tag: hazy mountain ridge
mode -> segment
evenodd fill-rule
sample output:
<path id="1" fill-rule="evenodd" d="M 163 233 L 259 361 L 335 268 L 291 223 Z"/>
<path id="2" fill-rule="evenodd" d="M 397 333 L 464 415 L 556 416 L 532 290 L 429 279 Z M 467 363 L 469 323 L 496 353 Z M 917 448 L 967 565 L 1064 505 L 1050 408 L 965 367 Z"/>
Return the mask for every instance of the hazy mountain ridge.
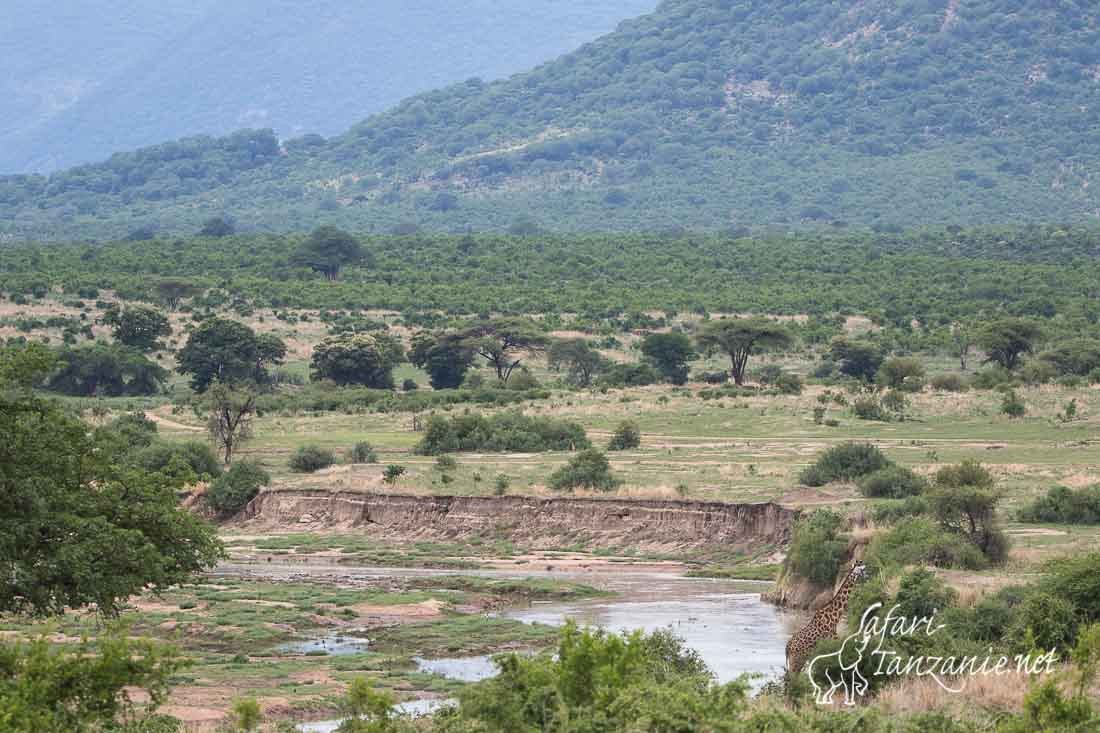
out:
<path id="1" fill-rule="evenodd" d="M 469 82 L 414 97 L 334 138 L 291 141 L 277 158 L 214 178 L 198 175 L 153 185 L 98 166 L 45 180 L 0 183 L 0 215 L 6 212 L 8 231 L 120 233 L 138 223 L 169 229 L 193 226 L 202 217 L 226 211 L 246 226 L 265 228 L 310 226 L 321 220 L 377 230 L 417 225 L 450 229 L 543 226 L 564 229 L 718 228 L 836 221 L 887 227 L 921 224 L 1092 220 L 1100 216 L 1100 197 L 1094 184 L 1100 153 L 1100 9 L 1080 0 L 1037 5 L 1009 0 L 945 0 L 735 3 L 730 0 L 666 0 L 655 13 L 622 24 L 617 31 L 525 74 L 495 83 Z"/>
<path id="2" fill-rule="evenodd" d="M 0 64 L 9 72 L 0 82 L 0 172 L 48 170 L 106 157 L 114 152 L 197 134 L 222 134 L 244 127 L 272 127 L 284 138 L 311 132 L 333 134 L 411 94 L 474 76 L 496 79 L 558 55 L 614 27 L 620 19 L 652 9 L 658 0 L 630 0 L 612 5 L 594 0 L 570 0 L 555 3 L 470 0 L 460 3 L 429 0 L 412 5 L 391 0 L 364 5 L 326 0 L 311 3 L 191 0 L 141 5 L 128 0 L 97 0 L 57 3 L 48 7 L 16 0 L 0 29 Z"/>

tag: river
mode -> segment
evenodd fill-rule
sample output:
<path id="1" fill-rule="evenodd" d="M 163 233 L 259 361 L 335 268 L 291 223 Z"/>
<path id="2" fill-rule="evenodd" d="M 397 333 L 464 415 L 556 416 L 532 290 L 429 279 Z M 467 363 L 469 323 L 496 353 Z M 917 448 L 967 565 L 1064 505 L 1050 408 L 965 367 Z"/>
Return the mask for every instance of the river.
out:
<path id="1" fill-rule="evenodd" d="M 633 570 L 628 567 L 604 569 L 595 572 L 487 570 L 470 571 L 287 565 L 283 566 L 225 565 L 219 570 L 226 574 L 270 577 L 284 573 L 289 577 L 360 579 L 466 574 L 508 578 L 547 577 L 580 583 L 615 592 L 614 596 L 572 602 L 541 602 L 501 611 L 501 615 L 527 622 L 560 625 L 569 619 L 614 631 L 671 628 L 690 648 L 695 649 L 722 683 L 746 673 L 760 676 L 753 681 L 754 688 L 782 674 L 786 641 L 803 618 L 801 614 L 783 611 L 759 599 L 768 583 L 691 578 L 663 570 Z M 487 656 L 455 659 L 417 660 L 423 670 L 466 681 L 482 680 L 496 671 Z M 422 700 L 404 704 L 401 709 L 413 715 L 432 712 L 441 702 Z M 301 725 L 299 729 L 311 733 L 324 733 L 334 730 L 340 721 L 325 721 Z"/>

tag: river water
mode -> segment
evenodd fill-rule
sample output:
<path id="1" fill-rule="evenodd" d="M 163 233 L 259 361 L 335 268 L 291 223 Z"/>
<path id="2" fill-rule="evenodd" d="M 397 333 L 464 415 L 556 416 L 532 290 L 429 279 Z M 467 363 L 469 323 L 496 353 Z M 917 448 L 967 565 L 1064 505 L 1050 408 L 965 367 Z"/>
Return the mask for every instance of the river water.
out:
<path id="1" fill-rule="evenodd" d="M 721 683 L 746 673 L 759 676 L 752 683 L 755 688 L 782 674 L 786 641 L 804 618 L 799 614 L 783 611 L 759 599 L 767 583 L 690 578 L 665 570 L 634 570 L 628 567 L 603 569 L 594 572 L 487 570 L 469 571 L 318 566 L 225 565 L 219 571 L 228 575 L 343 580 L 466 574 L 508 578 L 547 577 L 582 583 L 616 593 L 612 596 L 573 602 L 538 602 L 526 607 L 503 610 L 499 614 L 525 622 L 559 625 L 571 618 L 581 625 L 597 626 L 613 631 L 670 628 L 691 648 L 697 651 Z M 465 681 L 484 679 L 496 672 L 488 656 L 453 659 L 417 660 L 422 670 Z M 441 702 L 421 700 L 405 704 L 402 709 L 413 715 L 432 712 Z M 322 733 L 334 730 L 339 720 L 300 725 L 301 732 Z"/>

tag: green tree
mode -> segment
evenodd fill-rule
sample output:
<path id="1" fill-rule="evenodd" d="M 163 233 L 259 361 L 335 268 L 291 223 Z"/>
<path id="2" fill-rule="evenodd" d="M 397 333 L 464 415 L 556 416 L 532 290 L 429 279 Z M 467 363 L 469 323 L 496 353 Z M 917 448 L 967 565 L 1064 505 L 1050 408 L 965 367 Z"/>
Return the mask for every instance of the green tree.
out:
<path id="1" fill-rule="evenodd" d="M 528 319 L 516 317 L 508 317 L 481 321 L 467 327 L 460 332 L 461 344 L 475 353 L 483 357 L 494 369 L 500 382 L 506 383 L 511 374 L 522 362 L 523 354 L 540 354 L 545 352 L 550 342 L 549 338 L 536 323 Z"/>
<path id="2" fill-rule="evenodd" d="M 855 340 L 844 337 L 836 337 L 830 344 L 830 357 L 838 363 L 840 372 L 848 376 L 868 382 L 874 381 L 884 358 L 881 348 L 875 344 L 864 340 Z"/>
<path id="3" fill-rule="evenodd" d="M 461 336 L 457 334 L 433 334 L 422 332 L 414 336 L 408 356 L 409 361 L 418 368 L 424 369 L 429 374 L 429 381 L 433 389 L 453 389 L 461 386 L 474 357 L 474 350 L 464 344 Z"/>
<path id="4" fill-rule="evenodd" d="M 678 385 L 686 383 L 688 376 L 688 362 L 696 356 L 691 340 L 685 333 L 675 331 L 667 333 L 651 333 L 644 338 L 640 347 L 642 353 L 667 381 Z"/>
<path id="5" fill-rule="evenodd" d="M 199 236 L 215 238 L 221 238 L 233 235 L 236 231 L 236 227 L 232 219 L 224 216 L 216 216 L 208 219 L 204 222 L 199 231 Z"/>
<path id="6" fill-rule="evenodd" d="M 406 358 L 399 340 L 387 334 L 355 333 L 326 338 L 314 347 L 311 363 L 311 375 L 314 380 L 329 379 L 340 385 L 355 384 L 377 389 L 392 389 L 394 385 L 392 370 Z"/>
<path id="7" fill-rule="evenodd" d="M 154 395 L 161 390 L 168 376 L 168 372 L 136 349 L 116 344 L 95 343 L 76 347 L 62 349 L 58 354 L 57 363 L 58 367 L 49 377 L 45 384 L 46 389 L 68 395 L 113 397 Z"/>
<path id="8" fill-rule="evenodd" d="M 637 423 L 633 421 L 628 420 L 622 422 L 616 427 L 608 446 L 608 451 L 616 451 L 627 450 L 639 447 L 641 443 L 641 434 Z"/>
<path id="9" fill-rule="evenodd" d="M 736 384 L 740 386 L 744 384 L 747 364 L 750 356 L 766 351 L 788 348 L 794 339 L 784 327 L 773 321 L 761 318 L 730 318 L 709 322 L 704 325 L 698 337 L 699 346 L 706 351 L 720 351 L 728 355 L 731 361 L 731 374 Z"/>
<path id="10" fill-rule="evenodd" d="M 159 310 L 145 306 L 129 306 L 124 308 L 111 308 L 104 313 L 101 321 L 112 329 L 112 333 L 116 340 L 125 345 L 145 351 L 151 351 L 159 348 L 158 339 L 171 335 L 172 329 L 167 317 Z"/>
<path id="11" fill-rule="evenodd" d="M 893 357 L 884 361 L 877 372 L 876 381 L 883 386 L 892 389 L 907 392 L 917 392 L 923 387 L 925 374 L 924 366 L 919 359 L 905 357 Z"/>
<path id="12" fill-rule="evenodd" d="M 54 403 L 35 396 L 27 388 L 27 379 L 43 366 L 41 350 L 32 348 L 6 351 L 1 361 L 9 362 L 0 370 L 0 579 L 0 612 L 56 613 L 94 603 L 103 614 L 114 614 L 128 597 L 147 588 L 163 589 L 187 580 L 193 573 L 212 567 L 224 554 L 210 525 L 179 506 L 175 492 L 181 486 L 161 472 L 151 473 L 129 465 L 117 444 L 102 439 Z"/>
<path id="13" fill-rule="evenodd" d="M 980 463 L 968 460 L 956 465 L 945 466 L 937 472 L 933 488 L 928 494 L 932 510 L 936 517 L 945 528 L 968 538 L 993 562 L 1002 562 L 1007 555 L 1008 543 L 996 520 L 996 509 L 1003 494 L 996 488 L 994 477 Z"/>
<path id="14" fill-rule="evenodd" d="M 323 226 L 316 229 L 300 244 L 291 257 L 291 263 L 309 268 L 324 275 L 330 281 L 336 281 L 343 267 L 365 261 L 367 256 L 359 241 L 354 235 L 330 226 Z"/>
<path id="15" fill-rule="evenodd" d="M 1020 363 L 1020 356 L 1033 353 L 1037 341 L 1042 335 L 1042 330 L 1037 324 L 1030 320 L 1018 318 L 1004 318 L 988 324 L 978 333 L 977 343 L 986 353 L 985 363 L 994 363 L 1008 370 L 1014 370 Z"/>
<path id="16" fill-rule="evenodd" d="M 160 301 L 171 310 L 177 310 L 184 299 L 193 297 L 200 292 L 200 288 L 191 281 L 178 278 L 162 278 L 155 283 L 154 288 Z"/>
<path id="17" fill-rule="evenodd" d="M 590 386 L 595 376 L 602 372 L 607 365 L 607 361 L 597 350 L 593 349 L 587 339 L 579 338 L 572 339 L 557 339 L 551 345 L 547 354 L 549 368 L 556 370 L 565 369 L 569 382 L 579 387 L 586 387 Z"/>
<path id="18" fill-rule="evenodd" d="M 201 323 L 190 335 L 187 342 L 177 355 L 177 372 L 191 375 L 191 387 L 198 392 L 204 392 L 213 381 L 234 382 L 249 381 L 262 384 L 268 381 L 267 367 L 281 364 L 286 354 L 286 348 L 282 341 L 271 334 L 258 335 L 246 325 L 232 320 L 220 318 L 209 318 Z"/>

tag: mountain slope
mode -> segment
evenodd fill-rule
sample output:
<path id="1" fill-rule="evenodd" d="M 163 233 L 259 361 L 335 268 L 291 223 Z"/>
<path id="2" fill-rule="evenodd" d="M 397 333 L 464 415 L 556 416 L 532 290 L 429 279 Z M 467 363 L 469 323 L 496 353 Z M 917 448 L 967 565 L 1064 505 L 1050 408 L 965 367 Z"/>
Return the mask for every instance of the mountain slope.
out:
<path id="1" fill-rule="evenodd" d="M 187 135 L 222 134 L 244 127 L 273 127 L 283 138 L 309 132 L 332 135 L 412 94 L 472 77 L 499 78 L 559 55 L 613 28 L 620 20 L 654 9 L 658 0 L 629 0 L 612 4 L 595 0 L 488 0 L 348 3 L 343 1 L 241 0 L 227 3 L 199 0 L 135 3 L 131 0 L 65 0 L 48 4 L 14 0 L 0 28 L 0 110 L 0 172 L 52 170 L 106 157 L 111 153 Z"/>
<path id="2" fill-rule="evenodd" d="M 326 221 L 382 231 L 415 225 L 448 229 L 544 226 L 563 229 L 719 228 L 835 221 L 888 228 L 918 224 L 1085 220 L 1100 216 L 1097 174 L 1100 161 L 1100 7 L 1084 0 L 1029 3 L 1018 0 L 868 0 L 855 4 L 818 0 L 737 3 L 732 0 L 665 0 L 657 10 L 558 60 L 498 83 L 466 83 L 415 97 L 335 138 L 290 141 L 281 152 L 234 167 L 200 141 L 181 159 L 173 148 L 42 179 L 0 181 L 0 224 L 12 234 L 108 235 L 142 223 L 168 230 L 195 226 L 202 217 L 227 211 L 243 225 L 264 228 L 303 227 Z"/>

